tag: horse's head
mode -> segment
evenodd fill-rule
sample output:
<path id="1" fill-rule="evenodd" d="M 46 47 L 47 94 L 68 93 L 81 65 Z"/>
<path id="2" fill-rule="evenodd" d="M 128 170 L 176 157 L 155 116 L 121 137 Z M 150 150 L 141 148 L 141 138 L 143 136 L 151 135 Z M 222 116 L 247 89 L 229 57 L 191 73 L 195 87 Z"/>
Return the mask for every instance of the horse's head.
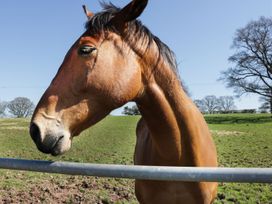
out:
<path id="1" fill-rule="evenodd" d="M 71 146 L 71 142 L 72 138 L 88 127 L 102 119 L 114 109 L 121 106 L 129 101 L 135 100 L 142 91 L 141 67 L 139 57 L 136 50 L 131 49 L 130 44 L 124 41 L 126 29 L 142 12 L 147 4 L 147 0 L 134 0 L 122 9 L 108 6 L 105 11 L 97 14 L 93 14 L 84 9 L 89 20 L 87 24 L 87 30 L 73 45 L 68 52 L 58 72 L 39 102 L 33 115 L 30 127 L 30 133 L 32 138 L 40 151 L 54 155 L 58 155 L 68 150 Z"/>

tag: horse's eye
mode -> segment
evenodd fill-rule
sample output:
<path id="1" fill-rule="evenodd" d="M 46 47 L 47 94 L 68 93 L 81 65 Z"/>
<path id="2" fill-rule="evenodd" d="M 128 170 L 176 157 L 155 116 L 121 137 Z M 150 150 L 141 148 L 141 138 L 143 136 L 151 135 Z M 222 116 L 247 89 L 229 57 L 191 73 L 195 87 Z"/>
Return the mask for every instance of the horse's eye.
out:
<path id="1" fill-rule="evenodd" d="M 95 49 L 96 51 L 96 48 L 91 46 L 85 46 L 87 45 L 80 47 L 78 51 L 79 55 L 84 56 L 89 56 Z"/>

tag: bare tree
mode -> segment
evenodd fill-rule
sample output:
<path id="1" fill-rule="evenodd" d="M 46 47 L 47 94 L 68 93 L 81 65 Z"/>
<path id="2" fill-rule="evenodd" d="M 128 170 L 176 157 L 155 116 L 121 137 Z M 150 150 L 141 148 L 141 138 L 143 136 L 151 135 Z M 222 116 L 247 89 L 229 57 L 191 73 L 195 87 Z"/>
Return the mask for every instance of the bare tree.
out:
<path id="1" fill-rule="evenodd" d="M 236 107 L 235 108 L 234 98 L 231 96 L 222 96 L 218 98 L 218 109 L 223 112 L 226 113 L 230 112 L 230 111 L 235 109 Z"/>
<path id="2" fill-rule="evenodd" d="M 215 97 L 217 96 L 211 95 L 204 97 L 203 100 L 202 100 L 205 107 L 209 114 L 213 114 L 218 108 L 218 99 Z"/>
<path id="3" fill-rule="evenodd" d="M 30 116 L 33 112 L 34 108 L 34 104 L 30 101 L 30 99 L 23 97 L 18 97 L 8 103 L 7 107 L 8 107 L 10 113 L 19 118 L 26 117 Z"/>
<path id="4" fill-rule="evenodd" d="M 194 101 L 195 104 L 201 112 L 202 113 L 206 113 L 207 111 L 207 109 L 203 100 L 197 99 L 195 100 Z"/>
<path id="5" fill-rule="evenodd" d="M 235 37 L 233 41 L 233 48 L 237 51 L 228 59 L 234 66 L 223 72 L 221 74 L 220 80 L 222 80 L 226 83 L 228 87 L 234 88 L 234 90 L 237 94 L 238 97 L 246 93 L 253 93 L 268 98 L 272 100 L 272 18 L 261 17 L 259 20 L 248 23 L 244 28 L 238 29 Z"/>
<path id="6" fill-rule="evenodd" d="M 7 106 L 7 103 L 5 102 L 1 102 L 0 100 L 0 117 L 5 115 L 5 111 Z"/>
<path id="7" fill-rule="evenodd" d="M 259 100 L 260 100 L 261 104 L 261 107 L 260 105 L 259 109 L 261 112 L 265 112 L 270 111 L 268 112 L 272 113 L 272 99 L 271 99 L 267 97 L 263 97 L 261 96 Z"/>
<path id="8" fill-rule="evenodd" d="M 141 115 L 141 114 L 137 106 L 135 105 L 134 104 L 131 108 L 127 106 L 124 107 L 124 112 L 123 110 L 122 114 L 127 115 Z"/>

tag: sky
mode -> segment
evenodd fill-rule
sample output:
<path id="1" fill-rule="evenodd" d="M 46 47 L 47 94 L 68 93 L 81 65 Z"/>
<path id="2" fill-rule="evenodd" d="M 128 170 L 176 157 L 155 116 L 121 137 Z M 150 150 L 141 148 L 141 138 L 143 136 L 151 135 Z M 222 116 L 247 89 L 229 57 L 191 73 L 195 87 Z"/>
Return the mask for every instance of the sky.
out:
<path id="1" fill-rule="evenodd" d="M 218 81 L 221 72 L 232 66 L 227 59 L 235 52 L 231 47 L 236 30 L 243 27 L 251 20 L 258 20 L 260 16 L 272 17 L 272 0 L 230 0 L 226 1 L 212 0 L 171 0 L 167 1 L 159 0 L 149 0 L 149 4 L 139 19 L 157 36 L 175 52 L 177 61 L 179 65 L 179 72 L 182 79 L 188 87 L 193 99 L 200 99 L 208 95 L 224 96 L 228 95 L 233 96 L 233 89 L 227 89 L 223 83 Z M 36 104 L 56 73 L 70 47 L 84 31 L 84 25 L 86 21 L 86 17 L 82 9 L 83 4 L 87 5 L 90 11 L 97 12 L 101 10 L 98 0 L 61 0 L 55 1 L 51 0 L 45 1 L 28 0 L 22 1 L 10 0 L 0 2 L 0 101 L 9 101 L 19 96 L 28 97 Z M 238 109 L 255 108 L 259 107 L 258 97 L 254 95 L 249 95 L 235 100 Z M 121 7 L 127 4 L 129 0 L 110 0 L 116 5 Z M 120 114 L 122 110 L 116 110 L 113 114 Z"/>

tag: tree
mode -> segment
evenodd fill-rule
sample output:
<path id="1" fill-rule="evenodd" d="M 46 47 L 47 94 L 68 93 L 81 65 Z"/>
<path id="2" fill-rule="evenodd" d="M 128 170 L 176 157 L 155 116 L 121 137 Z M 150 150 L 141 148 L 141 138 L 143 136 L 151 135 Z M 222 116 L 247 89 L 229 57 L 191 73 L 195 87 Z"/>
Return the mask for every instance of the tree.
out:
<path id="1" fill-rule="evenodd" d="M 126 115 L 141 115 L 141 113 L 139 111 L 137 106 L 135 105 L 131 107 L 131 108 L 127 106 L 124 107 L 124 111 L 122 113 Z"/>
<path id="2" fill-rule="evenodd" d="M 221 112 L 226 113 L 227 113 L 235 109 L 235 107 L 234 98 L 231 96 L 220 96 L 218 99 L 218 108 Z"/>
<path id="3" fill-rule="evenodd" d="M 5 102 L 1 102 L 0 100 L 0 116 L 4 116 L 5 115 L 5 111 L 7 106 L 7 103 Z"/>
<path id="4" fill-rule="evenodd" d="M 30 101 L 30 99 L 23 97 L 18 97 L 8 103 L 7 107 L 8 107 L 10 113 L 19 118 L 26 117 L 30 116 L 33 112 L 34 108 L 34 104 Z"/>
<path id="5" fill-rule="evenodd" d="M 269 111 L 271 114 L 272 112 L 272 102 L 270 98 L 266 97 L 260 97 L 260 99 L 259 99 L 262 104 L 261 105 L 259 108 L 260 111 L 266 113 Z"/>
<path id="6" fill-rule="evenodd" d="M 195 100 L 194 101 L 195 105 L 197 106 L 201 113 L 206 113 L 207 111 L 207 109 L 203 100 L 197 99 Z"/>
<path id="7" fill-rule="evenodd" d="M 203 103 L 206 109 L 209 114 L 213 114 L 218 108 L 218 99 L 215 97 L 217 96 L 211 95 L 204 97 L 202 101 L 203 101 Z"/>
<path id="8" fill-rule="evenodd" d="M 259 20 L 250 22 L 243 28 L 237 30 L 236 35 L 233 41 L 233 48 L 237 51 L 228 59 L 234 66 L 221 73 L 221 76 L 219 80 L 223 80 L 228 87 L 234 88 L 234 90 L 237 94 L 237 97 L 247 93 L 253 93 L 269 99 L 272 105 L 272 18 L 261 17 Z"/>

